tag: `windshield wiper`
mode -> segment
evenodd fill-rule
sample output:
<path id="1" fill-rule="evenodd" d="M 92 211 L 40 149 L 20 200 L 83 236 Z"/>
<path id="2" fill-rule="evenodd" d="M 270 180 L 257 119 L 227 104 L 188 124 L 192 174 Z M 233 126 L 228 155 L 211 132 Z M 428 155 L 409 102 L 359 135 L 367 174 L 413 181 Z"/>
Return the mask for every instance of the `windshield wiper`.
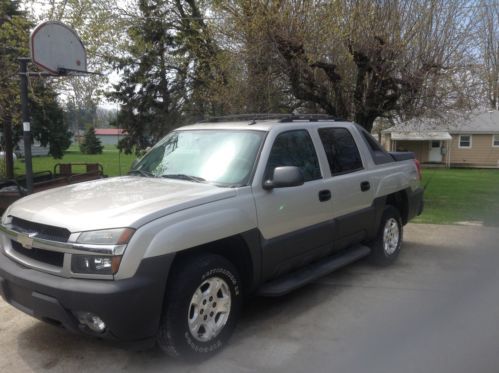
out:
<path id="1" fill-rule="evenodd" d="M 135 175 L 137 174 L 146 177 L 151 177 L 155 176 L 151 173 L 150 172 L 138 169 L 133 169 L 135 170 L 131 170 L 127 173 L 130 175 Z"/>
<path id="2" fill-rule="evenodd" d="M 195 176 L 183 174 L 166 174 L 161 176 L 164 178 L 168 178 L 184 180 L 192 181 L 196 182 L 201 183 L 203 183 L 207 181 L 203 178 Z"/>

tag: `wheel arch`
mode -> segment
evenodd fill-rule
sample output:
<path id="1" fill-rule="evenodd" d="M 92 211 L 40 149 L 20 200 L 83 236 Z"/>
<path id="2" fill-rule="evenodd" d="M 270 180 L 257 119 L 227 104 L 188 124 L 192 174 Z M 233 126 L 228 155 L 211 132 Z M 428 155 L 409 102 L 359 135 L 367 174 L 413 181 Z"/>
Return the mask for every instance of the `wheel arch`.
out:
<path id="1" fill-rule="evenodd" d="M 183 250 L 176 253 L 171 268 L 173 269 L 197 255 L 202 254 L 209 254 L 220 255 L 232 263 L 236 268 L 240 276 L 245 294 L 249 293 L 255 290 L 260 280 L 261 262 L 261 258 L 259 233 L 257 229 L 238 234 Z M 173 271 L 171 270 L 168 276 L 167 282 L 169 281 Z"/>
<path id="2" fill-rule="evenodd" d="M 398 210 L 402 220 L 403 225 L 407 224 L 408 220 L 409 210 L 409 205 L 408 194 L 407 190 L 402 190 L 397 192 L 390 194 L 386 196 L 386 205 L 390 205 L 394 207 Z"/>

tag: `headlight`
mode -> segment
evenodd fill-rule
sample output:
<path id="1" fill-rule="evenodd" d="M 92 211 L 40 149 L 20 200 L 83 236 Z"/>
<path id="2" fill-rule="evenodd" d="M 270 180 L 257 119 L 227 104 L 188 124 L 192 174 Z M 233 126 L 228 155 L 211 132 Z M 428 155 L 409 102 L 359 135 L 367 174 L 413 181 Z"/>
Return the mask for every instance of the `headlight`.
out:
<path id="1" fill-rule="evenodd" d="M 71 272 L 76 273 L 83 274 L 112 275 L 118 272 L 122 256 L 118 255 L 107 256 L 96 254 L 83 254 L 73 254 L 71 260 Z M 75 242 L 79 244 L 96 245 L 127 245 L 135 231 L 133 228 L 119 228 L 113 229 L 81 232 Z"/>
<path id="2" fill-rule="evenodd" d="M 134 229 L 130 228 L 119 228 L 117 229 L 113 229 L 81 232 L 77 239 L 76 243 L 89 244 L 116 245 L 124 245 L 128 243 L 135 231 Z"/>
<path id="3" fill-rule="evenodd" d="M 107 256 L 87 255 L 73 254 L 71 260 L 71 270 L 73 273 L 86 274 L 94 274 L 111 275 L 116 274 L 118 270 L 121 262 L 121 256 Z"/>

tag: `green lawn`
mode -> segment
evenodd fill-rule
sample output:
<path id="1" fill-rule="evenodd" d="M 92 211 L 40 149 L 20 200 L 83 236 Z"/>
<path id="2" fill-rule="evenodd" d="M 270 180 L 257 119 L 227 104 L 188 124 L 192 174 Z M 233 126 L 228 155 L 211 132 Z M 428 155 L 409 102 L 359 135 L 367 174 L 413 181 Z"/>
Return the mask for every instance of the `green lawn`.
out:
<path id="1" fill-rule="evenodd" d="M 448 224 L 463 222 L 475 222 L 490 226 L 499 226 L 499 170 L 495 169 L 480 170 L 476 169 L 423 169 L 423 185 L 426 185 L 425 198 L 425 208 L 423 214 L 413 221 L 421 223 Z"/>
<path id="2" fill-rule="evenodd" d="M 56 160 L 49 156 L 43 157 L 33 157 L 33 171 L 35 172 L 48 170 L 53 171 L 55 163 L 81 163 L 85 162 L 90 163 L 101 163 L 105 174 L 109 176 L 119 176 L 127 173 L 133 160 L 136 158 L 135 155 L 126 155 L 122 153 L 120 154 L 116 147 L 111 145 L 106 145 L 102 154 L 92 155 L 81 154 L 77 146 L 71 146 L 62 159 Z M 24 162 L 17 160 L 14 166 L 16 175 L 20 175 L 24 174 L 25 170 Z"/>

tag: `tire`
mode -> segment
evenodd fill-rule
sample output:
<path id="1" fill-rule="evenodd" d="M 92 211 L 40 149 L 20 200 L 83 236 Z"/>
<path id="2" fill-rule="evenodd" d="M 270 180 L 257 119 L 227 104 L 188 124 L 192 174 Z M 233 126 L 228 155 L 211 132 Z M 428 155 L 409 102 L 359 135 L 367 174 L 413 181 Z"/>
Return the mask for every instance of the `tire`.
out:
<path id="1" fill-rule="evenodd" d="M 403 227 L 399 211 L 394 207 L 388 204 L 384 209 L 377 235 L 374 241 L 370 242 L 371 252 L 369 256 L 369 261 L 373 264 L 380 266 L 386 266 L 392 264 L 397 258 L 400 252 L 403 235 Z"/>
<path id="2" fill-rule="evenodd" d="M 223 348 L 234 331 L 240 312 L 242 300 L 240 277 L 232 263 L 220 256 L 207 254 L 191 257 L 176 267 L 168 284 L 163 316 L 158 335 L 158 343 L 161 349 L 173 357 L 192 360 L 203 360 L 210 357 Z"/>

